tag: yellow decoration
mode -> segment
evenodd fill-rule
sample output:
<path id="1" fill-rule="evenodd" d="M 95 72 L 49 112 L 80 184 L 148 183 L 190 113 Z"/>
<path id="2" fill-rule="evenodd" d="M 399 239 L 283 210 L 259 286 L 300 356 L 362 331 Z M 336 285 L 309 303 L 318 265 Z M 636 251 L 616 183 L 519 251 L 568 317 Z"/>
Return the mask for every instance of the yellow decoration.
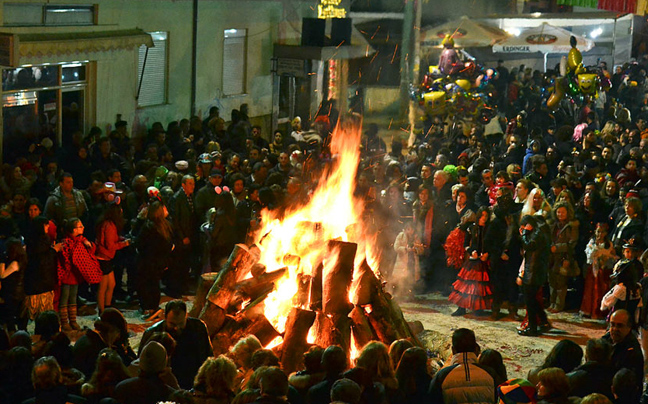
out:
<path id="1" fill-rule="evenodd" d="M 578 74 L 578 81 L 580 89 L 583 94 L 595 94 L 597 90 L 598 86 L 598 74 L 587 73 L 585 74 Z"/>
<path id="2" fill-rule="evenodd" d="M 471 82 L 465 79 L 459 79 L 455 81 L 456 84 L 464 90 L 466 91 L 470 90 L 471 86 Z"/>

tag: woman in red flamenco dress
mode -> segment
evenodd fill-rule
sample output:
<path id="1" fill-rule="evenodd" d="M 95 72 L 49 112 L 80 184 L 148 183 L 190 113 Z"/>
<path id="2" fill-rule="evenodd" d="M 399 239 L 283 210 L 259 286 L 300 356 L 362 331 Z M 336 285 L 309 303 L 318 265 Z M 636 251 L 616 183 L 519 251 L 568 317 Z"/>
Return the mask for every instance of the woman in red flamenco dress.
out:
<path id="1" fill-rule="evenodd" d="M 478 315 L 483 314 L 483 310 L 490 309 L 492 300 L 492 289 L 490 285 L 489 262 L 485 237 L 490 219 L 490 214 L 487 208 L 480 208 L 477 213 L 476 220 L 467 230 L 465 242 L 467 256 L 461 269 L 457 276 L 457 280 L 453 284 L 453 291 L 449 297 L 449 301 L 457 305 L 458 309 L 451 316 L 460 316 L 466 314 L 467 310 L 472 310 Z"/>

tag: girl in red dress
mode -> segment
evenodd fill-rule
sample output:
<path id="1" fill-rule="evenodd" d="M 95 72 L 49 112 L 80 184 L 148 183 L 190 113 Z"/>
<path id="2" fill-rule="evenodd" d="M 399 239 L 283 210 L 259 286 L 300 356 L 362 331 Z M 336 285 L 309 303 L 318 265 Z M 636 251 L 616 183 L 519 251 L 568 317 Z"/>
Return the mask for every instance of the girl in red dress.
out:
<path id="1" fill-rule="evenodd" d="M 482 310 L 491 309 L 492 291 L 490 284 L 489 261 L 485 237 L 490 219 L 490 214 L 488 208 L 480 208 L 477 213 L 477 221 L 468 228 L 465 241 L 467 257 L 453 285 L 454 290 L 449 297 L 449 301 L 460 307 L 451 315 L 458 316 L 466 314 L 466 310 L 472 310 L 480 314 Z"/>
<path id="2" fill-rule="evenodd" d="M 600 308 L 602 298 L 610 288 L 610 277 L 612 273 L 612 269 L 618 258 L 613 245 L 608 238 L 608 225 L 605 223 L 597 223 L 594 236 L 590 239 L 585 251 L 587 259 L 587 264 L 585 272 L 585 279 L 583 299 L 580 310 L 581 315 L 595 319 L 603 319 L 605 317 Z"/>

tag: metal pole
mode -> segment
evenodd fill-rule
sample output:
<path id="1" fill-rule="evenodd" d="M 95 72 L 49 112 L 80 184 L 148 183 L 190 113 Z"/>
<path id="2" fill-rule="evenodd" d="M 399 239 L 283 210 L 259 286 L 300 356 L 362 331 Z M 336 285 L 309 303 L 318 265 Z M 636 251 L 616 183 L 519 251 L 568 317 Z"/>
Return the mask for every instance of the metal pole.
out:
<path id="1" fill-rule="evenodd" d="M 193 14 L 192 37 L 192 55 L 191 78 L 191 92 L 190 99 L 191 97 L 190 115 L 193 116 L 195 115 L 196 105 L 196 87 L 197 65 L 197 47 L 198 25 L 198 0 L 193 0 Z"/>
<path id="2" fill-rule="evenodd" d="M 400 72 L 401 76 L 400 85 L 400 119 L 406 118 L 409 105 L 409 86 L 412 81 L 411 78 L 411 66 L 413 65 L 412 44 L 412 39 L 414 20 L 414 0 L 406 0 L 405 7 L 402 34 L 400 61 Z"/>

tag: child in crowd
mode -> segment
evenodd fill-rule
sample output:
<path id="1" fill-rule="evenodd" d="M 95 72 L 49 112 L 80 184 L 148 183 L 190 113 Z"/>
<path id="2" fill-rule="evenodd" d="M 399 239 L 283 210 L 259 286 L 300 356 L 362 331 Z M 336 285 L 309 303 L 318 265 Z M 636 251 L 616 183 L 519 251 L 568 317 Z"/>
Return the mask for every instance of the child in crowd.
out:
<path id="1" fill-rule="evenodd" d="M 89 283 L 99 283 L 101 279 L 101 271 L 97 260 L 94 254 L 96 248 L 95 244 L 86 239 L 83 235 L 85 227 L 79 218 L 72 218 L 64 223 L 65 234 L 62 247 L 59 253 L 58 268 L 59 283 L 61 288 L 59 303 L 59 312 L 62 331 L 80 330 L 81 328 L 77 322 L 77 299 L 78 285 L 85 281 Z"/>
<path id="2" fill-rule="evenodd" d="M 612 287 L 603 298 L 601 302 L 600 310 L 610 310 L 610 315 L 615 311 L 621 309 L 627 310 L 630 314 L 630 318 L 633 324 L 637 324 L 639 311 L 637 309 L 642 306 L 641 297 L 641 287 L 639 281 L 643 274 L 643 267 L 638 259 L 639 255 L 643 250 L 641 241 L 637 238 L 633 238 L 623 245 L 623 257 L 615 264 L 612 276 Z"/>
<path id="3" fill-rule="evenodd" d="M 601 319 L 605 317 L 600 309 L 600 303 L 604 295 L 610 288 L 610 277 L 614 263 L 618 259 L 614 247 L 609 239 L 609 226 L 605 223 L 597 223 L 594 235 L 587 244 L 585 252 L 587 259 L 587 263 L 584 275 L 585 281 L 583 298 L 580 310 L 581 315 L 595 319 Z"/>

